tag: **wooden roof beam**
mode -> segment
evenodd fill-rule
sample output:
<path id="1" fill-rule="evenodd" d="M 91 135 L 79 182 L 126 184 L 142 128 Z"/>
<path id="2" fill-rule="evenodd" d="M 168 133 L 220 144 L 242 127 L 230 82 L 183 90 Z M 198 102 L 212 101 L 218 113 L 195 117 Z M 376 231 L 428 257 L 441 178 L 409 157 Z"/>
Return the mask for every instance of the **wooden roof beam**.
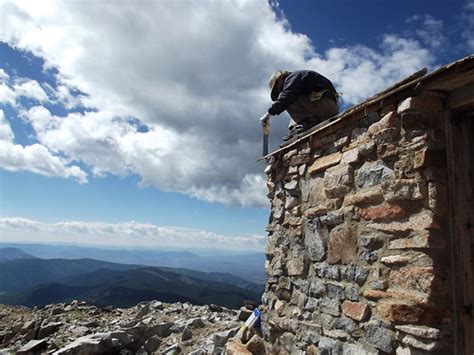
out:
<path id="1" fill-rule="evenodd" d="M 448 107 L 453 110 L 458 111 L 465 111 L 474 109 L 474 82 L 469 84 L 465 85 L 456 89 L 449 93 L 447 100 Z"/>

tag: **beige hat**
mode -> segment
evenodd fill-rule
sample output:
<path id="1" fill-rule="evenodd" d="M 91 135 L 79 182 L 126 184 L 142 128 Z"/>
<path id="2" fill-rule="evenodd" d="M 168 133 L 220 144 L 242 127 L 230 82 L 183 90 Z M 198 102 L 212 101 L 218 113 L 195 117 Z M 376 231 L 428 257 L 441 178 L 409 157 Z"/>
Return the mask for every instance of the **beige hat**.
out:
<path id="1" fill-rule="evenodd" d="M 278 97 L 278 92 L 277 94 L 275 85 L 277 80 L 283 76 L 289 74 L 289 72 L 287 71 L 282 70 L 275 72 L 271 77 L 269 81 L 269 86 L 271 90 L 271 98 L 274 102 Z"/>

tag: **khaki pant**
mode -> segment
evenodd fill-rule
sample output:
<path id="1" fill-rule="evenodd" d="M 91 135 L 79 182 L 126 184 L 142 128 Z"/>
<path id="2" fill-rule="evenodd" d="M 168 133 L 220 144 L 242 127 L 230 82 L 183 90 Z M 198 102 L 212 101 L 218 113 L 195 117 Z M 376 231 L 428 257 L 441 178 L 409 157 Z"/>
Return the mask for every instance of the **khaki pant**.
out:
<path id="1" fill-rule="evenodd" d="M 338 105 L 331 99 L 325 96 L 323 96 L 324 92 L 314 93 L 307 95 L 300 96 L 287 110 L 291 118 L 289 125 L 290 130 L 291 129 L 298 124 L 304 124 L 315 125 L 337 114 L 338 112 Z"/>

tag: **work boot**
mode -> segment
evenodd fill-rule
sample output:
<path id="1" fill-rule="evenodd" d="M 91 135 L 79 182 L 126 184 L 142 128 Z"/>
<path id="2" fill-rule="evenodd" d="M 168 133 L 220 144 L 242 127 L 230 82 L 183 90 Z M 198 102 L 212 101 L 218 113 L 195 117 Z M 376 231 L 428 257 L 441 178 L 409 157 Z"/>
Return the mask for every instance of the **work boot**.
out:
<path id="1" fill-rule="evenodd" d="M 303 125 L 299 124 L 298 125 L 290 127 L 288 133 L 284 136 L 282 140 L 284 141 L 288 141 L 289 140 L 298 134 L 304 131 L 305 130 Z"/>

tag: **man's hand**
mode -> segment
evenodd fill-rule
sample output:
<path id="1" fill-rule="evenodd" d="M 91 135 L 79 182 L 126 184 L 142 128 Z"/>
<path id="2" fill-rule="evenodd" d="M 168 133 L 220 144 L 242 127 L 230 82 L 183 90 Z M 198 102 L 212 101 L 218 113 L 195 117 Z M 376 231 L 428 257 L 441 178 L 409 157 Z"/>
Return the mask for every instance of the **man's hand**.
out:
<path id="1" fill-rule="evenodd" d="M 266 113 L 261 117 L 260 118 L 260 122 L 263 127 L 267 122 L 270 118 L 271 116 L 268 112 Z"/>

